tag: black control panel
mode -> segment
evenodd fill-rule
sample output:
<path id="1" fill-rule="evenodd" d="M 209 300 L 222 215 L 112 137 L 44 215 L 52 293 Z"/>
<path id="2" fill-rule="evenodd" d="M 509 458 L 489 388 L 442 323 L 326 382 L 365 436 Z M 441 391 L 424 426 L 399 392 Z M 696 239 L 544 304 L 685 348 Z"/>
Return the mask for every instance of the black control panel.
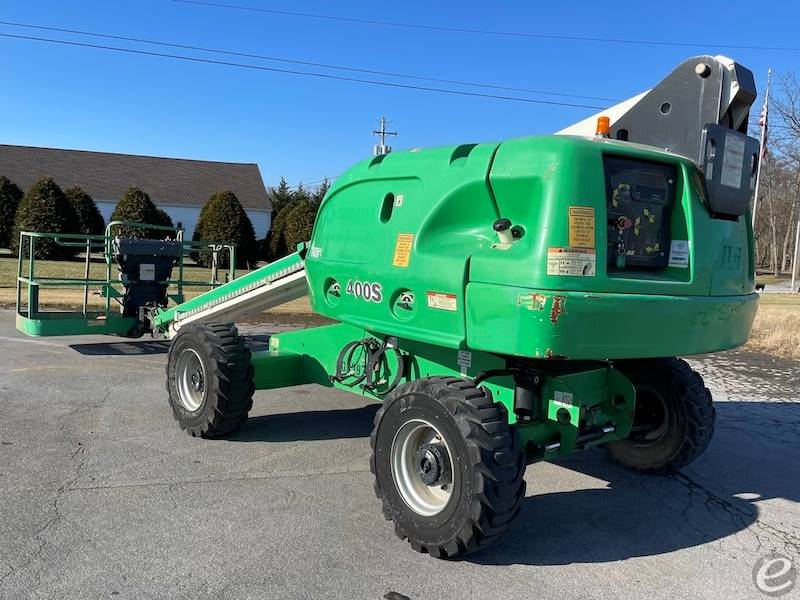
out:
<path id="1" fill-rule="evenodd" d="M 663 164 L 644 162 L 606 155 L 604 159 L 608 207 L 607 237 L 609 270 L 623 270 L 627 268 L 659 269 L 668 266 L 671 239 L 670 230 L 671 209 L 674 204 L 677 172 L 674 166 Z"/>

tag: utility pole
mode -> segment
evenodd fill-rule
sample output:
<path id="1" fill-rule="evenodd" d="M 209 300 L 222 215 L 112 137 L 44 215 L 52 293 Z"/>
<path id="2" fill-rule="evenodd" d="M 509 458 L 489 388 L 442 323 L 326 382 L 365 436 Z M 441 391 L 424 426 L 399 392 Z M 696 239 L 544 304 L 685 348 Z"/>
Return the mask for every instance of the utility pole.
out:
<path id="1" fill-rule="evenodd" d="M 391 146 L 386 144 L 386 136 L 392 135 L 396 136 L 398 132 L 387 131 L 386 127 L 388 123 L 383 115 L 380 120 L 380 129 L 372 131 L 373 135 L 378 135 L 380 138 L 380 143 L 374 146 L 373 151 L 374 156 L 377 156 L 387 154 L 392 150 Z"/>

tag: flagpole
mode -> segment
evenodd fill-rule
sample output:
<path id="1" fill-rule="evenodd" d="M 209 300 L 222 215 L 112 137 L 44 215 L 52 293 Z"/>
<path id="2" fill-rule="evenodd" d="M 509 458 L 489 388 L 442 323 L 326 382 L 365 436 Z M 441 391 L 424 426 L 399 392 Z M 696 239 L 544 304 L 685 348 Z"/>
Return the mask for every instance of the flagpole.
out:
<path id="1" fill-rule="evenodd" d="M 769 96 L 772 71 L 770 67 L 768 74 L 765 97 L 763 113 L 760 117 L 760 131 L 759 154 L 756 177 L 752 215 L 752 225 L 755 236 L 755 231 L 760 185 L 762 166 L 765 158 L 764 149 L 766 140 L 765 133 L 767 125 Z"/>
<path id="2" fill-rule="evenodd" d="M 797 276 L 800 269 L 798 269 L 798 260 L 800 260 L 800 218 L 798 218 L 795 240 L 794 255 L 792 265 L 791 292 L 798 292 L 798 288 L 796 286 Z"/>

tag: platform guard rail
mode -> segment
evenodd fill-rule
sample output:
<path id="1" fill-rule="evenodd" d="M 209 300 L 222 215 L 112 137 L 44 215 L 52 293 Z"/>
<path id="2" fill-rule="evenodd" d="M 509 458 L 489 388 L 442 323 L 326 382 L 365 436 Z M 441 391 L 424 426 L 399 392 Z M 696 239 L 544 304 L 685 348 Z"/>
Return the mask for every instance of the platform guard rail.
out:
<path id="1" fill-rule="evenodd" d="M 16 314 L 17 328 L 29 335 L 41 336 L 60 335 L 78 335 L 88 333 L 126 335 L 136 324 L 136 319 L 122 316 L 120 311 L 116 309 L 123 294 L 121 290 L 123 283 L 116 277 L 112 246 L 115 228 L 124 226 L 165 232 L 165 237 L 183 242 L 183 250 L 176 261 L 177 277 L 160 281 L 175 291 L 167 296 L 175 305 L 185 302 L 184 289 L 193 287 L 216 288 L 225 283 L 218 281 L 217 256 L 221 250 L 227 249 L 230 255 L 227 281 L 235 279 L 236 249 L 234 245 L 202 240 L 183 240 L 183 228 L 126 221 L 112 221 L 106 227 L 103 235 L 94 235 L 20 231 L 19 244 L 16 295 Z M 81 249 L 85 253 L 83 278 L 38 276 L 36 272 L 36 245 L 45 240 L 52 241 L 60 247 Z M 82 288 L 83 292 L 80 312 L 61 310 L 39 310 L 39 291 L 46 288 Z M 191 252 L 212 251 L 212 265 L 210 281 L 189 281 L 184 279 L 185 257 Z M 105 278 L 91 278 L 92 254 L 103 254 L 105 266 Z M 102 310 L 90 310 L 89 295 L 92 288 L 98 288 L 103 301 Z"/>

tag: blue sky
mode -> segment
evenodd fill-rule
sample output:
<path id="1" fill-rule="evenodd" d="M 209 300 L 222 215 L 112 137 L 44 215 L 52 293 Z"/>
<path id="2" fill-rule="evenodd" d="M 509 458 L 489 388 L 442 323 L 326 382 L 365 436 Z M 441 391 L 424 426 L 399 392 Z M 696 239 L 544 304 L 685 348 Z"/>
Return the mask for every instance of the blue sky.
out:
<path id="1" fill-rule="evenodd" d="M 232 10 L 160 0 L 3 0 L 0 4 L 0 20 L 66 28 L 371 69 L 608 98 L 626 98 L 654 84 L 682 60 L 698 53 L 726 53 L 753 70 L 761 91 L 768 69 L 800 71 L 800 52 L 722 49 L 714 44 L 780 46 L 800 46 L 795 30 L 800 18 L 800 2 L 652 2 L 400 2 L 217 0 L 225 3 L 329 15 L 492 30 L 698 43 L 698 48 L 539 39 L 419 30 Z M 0 38 L 0 143 L 70 148 L 227 161 L 257 162 L 268 186 L 283 176 L 292 184 L 336 176 L 351 164 L 369 155 L 375 141 L 370 132 L 384 113 L 401 135 L 391 141 L 395 149 L 487 140 L 550 132 L 595 112 L 589 109 L 562 107 L 398 89 Z M 0 33 L 34 35 L 286 68 L 283 64 L 86 38 L 78 35 L 30 31 L 2 24 Z M 600 101 L 498 91 L 503 94 L 576 103 L 605 104 Z M 298 70 L 337 73 L 326 69 L 298 66 Z M 389 81 L 387 76 L 362 76 Z"/>

